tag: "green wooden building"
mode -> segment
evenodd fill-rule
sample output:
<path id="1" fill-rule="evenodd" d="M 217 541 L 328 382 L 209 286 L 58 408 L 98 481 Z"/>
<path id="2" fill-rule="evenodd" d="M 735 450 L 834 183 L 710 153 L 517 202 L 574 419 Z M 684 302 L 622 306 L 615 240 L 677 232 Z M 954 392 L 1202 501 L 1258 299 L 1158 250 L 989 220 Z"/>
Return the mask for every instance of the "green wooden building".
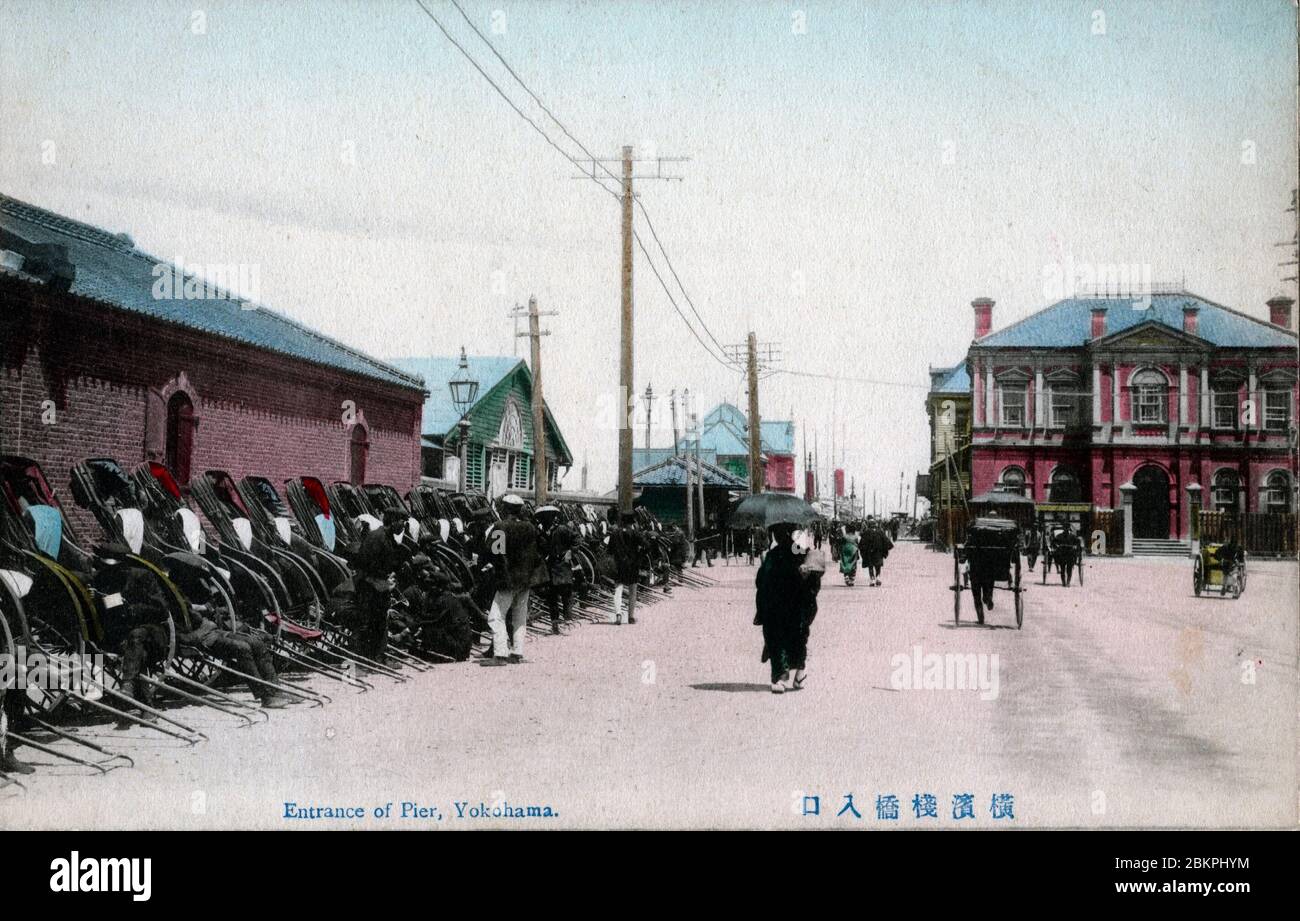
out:
<path id="1" fill-rule="evenodd" d="M 531 371 L 524 360 L 507 356 L 468 356 L 469 375 L 479 383 L 478 397 L 466 413 L 470 426 L 466 485 L 495 497 L 508 489 L 533 489 L 536 441 L 533 429 Z M 391 364 L 401 370 L 422 378 L 429 393 L 423 410 L 423 475 L 440 479 L 456 479 L 460 446 L 458 425 L 460 414 L 452 400 L 448 383 L 459 374 L 459 355 L 392 359 Z M 573 464 L 573 457 L 551 412 L 545 408 L 546 450 L 550 488 L 555 488 L 563 475 Z"/>

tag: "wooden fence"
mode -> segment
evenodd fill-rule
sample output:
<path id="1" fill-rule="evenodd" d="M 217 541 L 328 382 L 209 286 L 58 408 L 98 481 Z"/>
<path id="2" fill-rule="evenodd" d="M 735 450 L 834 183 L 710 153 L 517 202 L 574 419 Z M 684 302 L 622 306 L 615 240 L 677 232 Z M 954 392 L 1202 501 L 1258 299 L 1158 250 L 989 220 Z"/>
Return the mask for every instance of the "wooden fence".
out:
<path id="1" fill-rule="evenodd" d="M 1237 534 L 1247 552 L 1256 555 L 1287 557 L 1296 555 L 1297 539 L 1297 522 L 1295 514 L 1259 513 L 1247 513 L 1241 516 L 1219 511 L 1201 510 L 1193 528 L 1193 536 L 1204 542 L 1221 542 L 1231 534 Z"/>
<path id="2" fill-rule="evenodd" d="M 1088 546 L 1088 552 L 1092 553 L 1092 534 L 1097 531 L 1103 532 L 1105 536 L 1106 555 L 1122 556 L 1124 552 L 1124 511 L 1120 509 L 1112 510 L 1100 509 L 1093 512 L 1091 526 L 1085 535 L 1085 541 Z"/>

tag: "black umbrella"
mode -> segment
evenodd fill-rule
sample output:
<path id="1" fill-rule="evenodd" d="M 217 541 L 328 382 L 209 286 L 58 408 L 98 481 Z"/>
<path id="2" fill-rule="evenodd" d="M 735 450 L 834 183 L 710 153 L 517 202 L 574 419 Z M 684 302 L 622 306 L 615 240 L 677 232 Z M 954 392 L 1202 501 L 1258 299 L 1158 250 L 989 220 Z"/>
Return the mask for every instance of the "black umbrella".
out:
<path id="1" fill-rule="evenodd" d="M 802 526 L 812 523 L 820 517 L 814 508 L 796 495 L 770 492 L 744 497 L 731 513 L 730 527 L 737 528 L 760 526 L 766 528 L 782 524 Z"/>

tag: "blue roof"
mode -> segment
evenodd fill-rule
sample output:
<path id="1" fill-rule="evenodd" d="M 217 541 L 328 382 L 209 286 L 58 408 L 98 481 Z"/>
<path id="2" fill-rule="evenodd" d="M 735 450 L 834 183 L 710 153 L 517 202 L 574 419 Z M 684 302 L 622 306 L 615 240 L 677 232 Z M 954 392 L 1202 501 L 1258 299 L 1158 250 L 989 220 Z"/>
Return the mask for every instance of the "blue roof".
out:
<path id="1" fill-rule="evenodd" d="M 708 413 L 703 420 L 700 441 L 701 451 L 710 451 L 719 457 L 737 456 L 749 454 L 747 416 L 731 403 L 721 403 Z M 794 454 L 794 424 L 789 421 L 761 421 L 760 430 L 760 439 L 763 452 L 775 454 Z M 687 442 L 684 437 L 680 442 L 684 447 Z"/>
<path id="2" fill-rule="evenodd" d="M 389 363 L 403 372 L 423 378 L 428 391 L 422 415 L 423 436 L 443 436 L 453 428 L 461 417 L 452 400 L 449 383 L 459 372 L 459 355 L 397 358 L 388 359 Z M 521 358 L 509 356 L 467 356 L 470 377 L 478 382 L 479 400 L 522 362 Z"/>
<path id="3" fill-rule="evenodd" d="M 932 370 L 932 378 L 934 382 L 931 388 L 932 393 L 966 393 L 971 391 L 971 381 L 966 363 L 964 362 L 951 368 L 945 369 L 936 368 Z"/>
<path id="4" fill-rule="evenodd" d="M 271 310 L 220 291 L 210 298 L 154 298 L 155 266 L 170 265 L 135 248 L 130 238 L 94 227 L 0 194 L 0 228 L 31 244 L 66 246 L 68 260 L 76 267 L 70 293 L 161 321 L 190 328 L 303 360 L 417 390 L 422 389 L 421 381 Z M 174 282 L 179 286 L 191 275 L 178 273 Z"/>
<path id="5" fill-rule="evenodd" d="M 779 454 L 794 454 L 794 424 L 789 421 L 762 421 L 760 425 L 760 440 L 764 451 Z"/>
<path id="6" fill-rule="evenodd" d="M 1199 307 L 1197 336 L 1219 347 L 1296 347 L 1296 334 L 1189 293 L 1150 295 L 1150 307 L 1136 310 L 1139 299 L 1074 297 L 1060 301 L 1004 328 L 975 341 L 980 347 L 1038 347 L 1043 348 L 1078 347 L 1088 343 L 1091 333 L 1091 312 L 1094 307 L 1107 307 L 1106 332 L 1107 337 L 1151 320 L 1181 332 L 1183 328 L 1183 306 L 1189 303 Z"/>

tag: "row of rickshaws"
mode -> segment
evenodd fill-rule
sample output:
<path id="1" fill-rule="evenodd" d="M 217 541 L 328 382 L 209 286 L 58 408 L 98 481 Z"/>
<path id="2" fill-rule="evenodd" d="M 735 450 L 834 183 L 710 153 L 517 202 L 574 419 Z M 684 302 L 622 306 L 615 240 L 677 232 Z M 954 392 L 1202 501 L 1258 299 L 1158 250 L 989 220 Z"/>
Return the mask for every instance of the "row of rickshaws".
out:
<path id="1" fill-rule="evenodd" d="M 1043 585 L 1053 569 L 1077 572 L 1078 585 L 1083 586 L 1083 546 L 1081 538 L 1068 528 L 1056 528 L 1044 521 L 1032 532 L 1024 532 L 1013 519 L 998 517 L 976 517 L 969 523 L 965 542 L 953 545 L 953 573 L 954 623 L 961 624 L 962 591 L 970 591 L 978 624 L 984 624 L 987 609 L 993 606 L 994 591 L 1010 593 L 1016 628 L 1023 626 L 1025 589 L 1022 583 L 1022 552 L 1028 551 L 1026 540 L 1038 541 L 1033 551 L 1041 556 Z M 1193 560 L 1193 590 L 1196 597 L 1213 592 L 1236 599 L 1244 592 L 1247 579 L 1246 553 L 1235 540 L 1202 541 Z"/>
<path id="2" fill-rule="evenodd" d="M 107 720 L 140 725 L 194 744 L 207 736 L 183 720 L 169 702 L 200 704 L 251 725 L 267 715 L 235 691 L 260 680 L 211 655 L 178 642 L 202 616 L 237 634 L 255 634 L 273 650 L 278 673 L 274 692 L 308 705 L 326 705 L 331 688 L 372 689 L 379 678 L 400 682 L 440 661 L 465 659 L 487 635 L 485 614 L 495 588 L 491 558 L 476 545 L 500 514 L 485 496 L 421 484 L 403 495 L 390 485 L 327 483 L 305 475 L 276 486 L 269 478 L 207 470 L 182 489 L 165 465 L 150 461 L 129 472 L 111 458 L 90 458 L 71 468 L 70 497 L 93 516 L 102 534 L 91 542 L 78 533 L 40 465 L 27 457 L 2 456 L 0 468 L 0 651 L 24 669 L 37 662 L 43 677 L 6 686 L 9 741 L 104 772 L 131 761 L 76 731 L 85 723 Z M 402 541 L 416 567 L 404 567 L 392 597 L 393 613 L 411 602 L 406 583 L 436 571 L 439 585 L 471 609 L 470 642 L 457 649 L 439 648 L 418 629 L 393 632 L 386 661 L 367 659 L 351 643 L 353 559 L 363 537 L 392 508 L 407 516 L 409 540 Z M 576 616 L 589 619 L 608 615 L 615 567 L 603 548 L 608 526 L 603 506 L 563 499 L 553 504 L 577 538 L 571 549 Z M 644 602 L 654 603 L 676 584 L 699 585 L 705 581 L 676 567 L 673 543 L 649 513 L 638 508 Z M 151 693 L 126 694 L 118 679 L 125 642 L 146 619 L 168 636 L 167 650 L 147 663 L 136 680 Z M 162 604 L 133 604 L 132 592 L 143 583 Z M 534 592 L 533 614 L 540 614 L 544 598 Z"/>

